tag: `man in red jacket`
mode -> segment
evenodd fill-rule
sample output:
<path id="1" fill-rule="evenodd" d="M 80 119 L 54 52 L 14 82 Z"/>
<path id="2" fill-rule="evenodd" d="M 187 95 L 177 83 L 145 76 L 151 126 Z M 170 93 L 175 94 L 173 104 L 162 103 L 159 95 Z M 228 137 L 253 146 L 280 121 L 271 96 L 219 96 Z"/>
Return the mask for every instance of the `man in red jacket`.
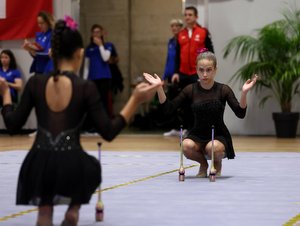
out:
<path id="1" fill-rule="evenodd" d="M 206 48 L 213 53 L 214 51 L 209 31 L 205 28 L 200 26 L 197 22 L 198 12 L 196 8 L 191 6 L 185 8 L 184 16 L 186 27 L 179 32 L 178 37 L 177 54 L 179 67 L 176 72 L 172 77 L 171 81 L 174 86 L 178 86 L 178 91 L 182 90 L 186 86 L 192 83 L 197 82 L 198 78 L 196 71 L 196 59 L 201 49 Z M 185 128 L 191 127 L 192 121 L 193 116 L 189 112 L 188 106 L 182 111 L 182 115 L 178 118 L 182 118 L 182 122 Z M 165 136 L 179 135 L 179 130 L 172 129 L 170 132 L 164 133 Z"/>
<path id="2" fill-rule="evenodd" d="M 172 81 L 181 83 L 181 80 L 189 80 L 182 82 L 185 84 L 180 84 L 181 88 L 184 88 L 186 85 L 197 81 L 198 77 L 196 71 L 196 64 L 195 64 L 197 56 L 202 48 L 206 48 L 213 53 L 214 51 L 209 31 L 205 28 L 200 26 L 197 22 L 198 12 L 196 8 L 191 6 L 185 8 L 184 18 L 185 16 L 186 27 L 179 32 L 178 37 L 178 56 L 180 61 L 178 70 L 179 74 L 173 76 Z"/>

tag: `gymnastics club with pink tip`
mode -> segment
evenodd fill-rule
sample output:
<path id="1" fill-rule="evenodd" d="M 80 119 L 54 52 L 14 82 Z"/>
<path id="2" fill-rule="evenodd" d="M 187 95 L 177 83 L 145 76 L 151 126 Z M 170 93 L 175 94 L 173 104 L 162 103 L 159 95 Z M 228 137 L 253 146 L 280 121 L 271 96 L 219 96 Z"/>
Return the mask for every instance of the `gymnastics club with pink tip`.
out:
<path id="1" fill-rule="evenodd" d="M 183 134 L 182 125 L 180 128 L 180 161 L 179 176 L 179 181 L 184 181 L 185 179 L 185 170 L 183 164 L 183 151 L 182 138 Z"/>
<path id="2" fill-rule="evenodd" d="M 98 193 L 98 199 L 96 205 L 96 209 L 95 218 L 97 222 L 102 221 L 103 221 L 104 217 L 104 207 L 101 196 L 101 184 L 99 184 Z M 97 143 L 98 147 L 98 158 L 100 165 L 101 163 L 101 147 L 102 143 L 100 142 Z"/>
<path id="3" fill-rule="evenodd" d="M 215 182 L 216 178 L 216 170 L 214 166 L 214 125 L 212 125 L 212 141 L 211 139 L 212 144 L 211 157 L 211 165 L 210 169 L 209 178 L 210 182 Z"/>

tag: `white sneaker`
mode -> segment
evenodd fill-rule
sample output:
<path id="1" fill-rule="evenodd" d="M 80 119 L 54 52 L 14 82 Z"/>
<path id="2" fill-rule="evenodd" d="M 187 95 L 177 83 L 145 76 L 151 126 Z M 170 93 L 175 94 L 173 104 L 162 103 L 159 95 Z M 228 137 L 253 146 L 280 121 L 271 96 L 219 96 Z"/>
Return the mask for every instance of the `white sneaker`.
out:
<path id="1" fill-rule="evenodd" d="M 37 133 L 37 131 L 35 131 L 29 134 L 27 135 L 30 137 L 35 137 Z"/>
<path id="2" fill-rule="evenodd" d="M 184 129 L 182 133 L 183 133 L 182 136 L 185 137 L 188 135 L 188 130 Z"/>
<path id="3" fill-rule="evenodd" d="M 171 136 L 180 136 L 180 131 L 173 129 L 167 132 L 163 133 L 163 136 L 168 136 L 166 137 Z"/>

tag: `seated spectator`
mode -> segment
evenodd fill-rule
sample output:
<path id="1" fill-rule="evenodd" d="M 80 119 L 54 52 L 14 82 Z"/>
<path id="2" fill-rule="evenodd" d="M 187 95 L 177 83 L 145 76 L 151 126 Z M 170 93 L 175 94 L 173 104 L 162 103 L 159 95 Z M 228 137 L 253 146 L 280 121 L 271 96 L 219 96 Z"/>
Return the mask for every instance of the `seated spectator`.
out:
<path id="1" fill-rule="evenodd" d="M 7 83 L 10 89 L 10 92 L 12 100 L 14 104 L 17 104 L 18 100 L 18 93 L 22 88 L 23 82 L 22 84 L 21 74 L 17 67 L 16 61 L 14 55 L 11 50 L 5 50 L 1 51 L 0 58 L 0 77 L 4 79 Z M 0 104 L 2 107 L 2 98 Z"/>

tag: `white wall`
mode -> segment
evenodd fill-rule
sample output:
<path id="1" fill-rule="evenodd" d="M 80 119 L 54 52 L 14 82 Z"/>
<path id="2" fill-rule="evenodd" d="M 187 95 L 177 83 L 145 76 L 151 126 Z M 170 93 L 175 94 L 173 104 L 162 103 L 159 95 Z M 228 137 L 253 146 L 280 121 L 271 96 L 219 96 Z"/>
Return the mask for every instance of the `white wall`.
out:
<path id="1" fill-rule="evenodd" d="M 254 34 L 254 30 L 263 26 L 275 20 L 282 18 L 280 13 L 282 8 L 286 5 L 286 2 L 295 4 L 295 0 L 214 0 L 210 0 L 208 10 L 208 27 L 211 33 L 218 62 L 218 71 L 216 79 L 221 82 L 230 84 L 239 99 L 241 84 L 229 83 L 230 78 L 239 67 L 243 65 L 242 62 L 234 62 L 231 56 L 227 59 L 223 59 L 223 51 L 224 47 L 231 38 L 240 35 L 247 35 Z M 241 120 L 237 118 L 227 105 L 225 113 L 225 122 L 232 134 L 247 135 L 271 135 L 275 134 L 274 124 L 272 118 L 272 112 L 281 110 L 276 101 L 269 100 L 263 109 L 258 106 L 260 98 L 264 94 L 256 95 L 252 91 L 248 95 L 248 107 L 246 119 Z M 186 5 L 196 5 L 200 12 L 204 12 L 204 8 L 203 4 L 205 0 L 187 0 Z M 299 97 L 294 100 L 295 105 L 292 110 L 296 111 L 300 111 Z M 204 15 L 199 14 L 199 23 L 204 22 Z M 298 126 L 298 135 L 299 131 L 300 126 Z M 298 7 L 300 6 L 298 1 Z"/>
<path id="2" fill-rule="evenodd" d="M 16 58 L 18 65 L 19 68 L 22 74 L 24 83 L 26 82 L 31 75 L 29 73 L 29 69 L 32 62 L 32 59 L 28 53 L 24 50 L 21 47 L 23 43 L 23 40 L 15 40 L 11 41 L 0 41 L 0 51 L 3 49 L 11 49 L 13 52 Z M 54 15 L 56 19 L 63 18 L 64 15 L 70 15 L 74 17 L 78 22 L 79 20 L 79 0 L 53 0 Z M 35 116 L 34 112 L 32 112 L 29 118 L 24 127 L 24 128 L 29 129 L 35 129 L 36 127 Z M 4 129 L 4 124 L 1 116 L 0 118 L 0 129 Z"/>

